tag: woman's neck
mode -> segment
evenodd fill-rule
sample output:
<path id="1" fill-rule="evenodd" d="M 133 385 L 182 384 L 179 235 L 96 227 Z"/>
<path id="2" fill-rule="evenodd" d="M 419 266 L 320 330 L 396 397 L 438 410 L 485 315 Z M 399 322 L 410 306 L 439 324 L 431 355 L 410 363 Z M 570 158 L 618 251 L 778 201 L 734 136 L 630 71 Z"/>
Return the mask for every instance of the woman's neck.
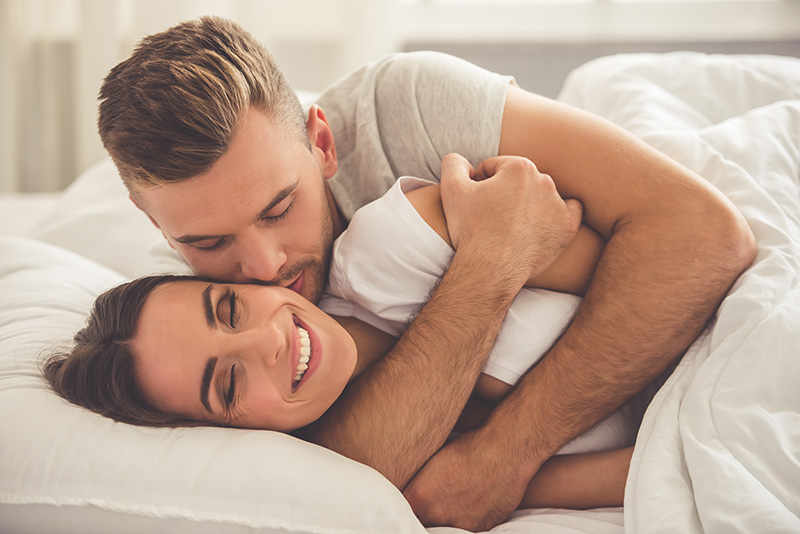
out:
<path id="1" fill-rule="evenodd" d="M 357 377 L 378 360 L 384 357 L 392 348 L 396 342 L 397 338 L 355 318 L 351 317 L 332 316 L 336 321 L 340 323 L 351 336 L 356 344 L 357 352 L 357 362 L 352 376 L 351 381 Z"/>

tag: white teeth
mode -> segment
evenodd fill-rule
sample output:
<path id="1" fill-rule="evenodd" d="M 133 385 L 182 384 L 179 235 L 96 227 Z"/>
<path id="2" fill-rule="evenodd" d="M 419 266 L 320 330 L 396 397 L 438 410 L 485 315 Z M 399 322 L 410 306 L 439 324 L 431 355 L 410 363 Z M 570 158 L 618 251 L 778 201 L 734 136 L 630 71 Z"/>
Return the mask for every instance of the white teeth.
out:
<path id="1" fill-rule="evenodd" d="M 300 382 L 308 368 L 308 363 L 310 359 L 311 352 L 310 339 L 308 332 L 300 326 L 297 326 L 298 336 L 299 334 L 300 356 L 294 378 L 295 385 Z"/>

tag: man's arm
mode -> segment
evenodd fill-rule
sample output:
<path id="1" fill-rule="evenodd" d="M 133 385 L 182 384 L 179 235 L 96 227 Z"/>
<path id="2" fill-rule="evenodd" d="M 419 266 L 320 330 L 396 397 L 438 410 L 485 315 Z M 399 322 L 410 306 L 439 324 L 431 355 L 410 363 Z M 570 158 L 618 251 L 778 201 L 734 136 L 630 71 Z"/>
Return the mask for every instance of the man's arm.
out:
<path id="1" fill-rule="evenodd" d="M 605 240 L 591 228 L 585 225 L 581 225 L 574 237 L 552 264 L 534 277 L 526 281 L 525 287 L 544 289 L 584 296 L 605 246 Z M 406 197 L 422 218 L 449 246 L 453 247 L 442 204 L 439 184 L 417 188 L 406 193 Z"/>
<path id="2" fill-rule="evenodd" d="M 512 300 L 528 278 L 545 268 L 573 238 L 580 224 L 581 208 L 577 201 L 566 202 L 559 196 L 551 179 L 538 173 L 532 166 L 520 168 L 515 164 L 493 168 L 496 180 L 470 181 L 471 168 L 463 158 L 449 157 L 442 164 L 442 187 L 465 189 L 460 209 L 473 215 L 468 226 L 460 231 L 458 249 L 447 272 L 429 300 L 387 357 L 375 364 L 353 383 L 312 430 L 312 440 L 377 469 L 402 489 L 429 457 L 443 445 L 470 395 Z M 532 225 L 530 216 L 533 211 L 542 220 Z"/>
<path id="3" fill-rule="evenodd" d="M 576 318 L 563 337 L 492 414 L 484 426 L 462 436 L 432 458 L 404 493 L 425 524 L 447 524 L 481 531 L 503 520 L 520 502 L 526 486 L 543 462 L 572 438 L 582 433 L 641 389 L 681 355 L 701 331 L 738 275 L 752 262 L 755 253 L 754 238 L 742 216 L 723 195 L 694 174 L 605 120 L 511 87 L 506 105 L 499 152 L 532 158 L 540 170 L 552 176 L 562 196 L 578 198 L 584 206 L 584 221 L 609 241 Z M 450 214 L 443 189 L 448 223 L 459 213 Z"/>

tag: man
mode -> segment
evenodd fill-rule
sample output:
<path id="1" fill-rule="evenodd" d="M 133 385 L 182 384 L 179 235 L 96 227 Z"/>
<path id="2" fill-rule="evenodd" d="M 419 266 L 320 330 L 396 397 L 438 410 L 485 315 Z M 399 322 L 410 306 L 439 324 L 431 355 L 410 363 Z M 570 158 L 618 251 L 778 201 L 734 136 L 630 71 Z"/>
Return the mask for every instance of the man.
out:
<path id="1" fill-rule="evenodd" d="M 442 200 L 457 252 L 439 286 L 392 351 L 351 386 L 315 436 L 318 442 L 375 468 L 401 489 L 423 522 L 484 530 L 505 519 L 517 506 L 530 479 L 553 453 L 634 395 L 678 358 L 702 329 L 729 287 L 755 256 L 752 233 L 729 201 L 697 176 L 603 120 L 526 92 L 501 77 L 450 57 L 429 53 L 392 56 L 358 70 L 326 91 L 304 119 L 295 96 L 265 50 L 240 28 L 221 19 L 203 18 L 144 39 L 132 56 L 112 70 L 101 89 L 99 132 L 134 200 L 196 272 L 222 280 L 278 283 L 317 301 L 324 288 L 331 243 L 358 207 L 382 194 L 399 174 L 437 179 L 442 156 L 458 152 L 475 164 L 500 153 L 529 159 L 489 159 L 472 182 L 465 173 L 442 169 Z M 608 241 L 588 292 L 569 330 L 480 427 L 443 446 L 471 391 L 512 300 L 526 280 L 549 265 L 575 233 L 581 218 L 580 203 L 584 206 L 583 220 Z"/>

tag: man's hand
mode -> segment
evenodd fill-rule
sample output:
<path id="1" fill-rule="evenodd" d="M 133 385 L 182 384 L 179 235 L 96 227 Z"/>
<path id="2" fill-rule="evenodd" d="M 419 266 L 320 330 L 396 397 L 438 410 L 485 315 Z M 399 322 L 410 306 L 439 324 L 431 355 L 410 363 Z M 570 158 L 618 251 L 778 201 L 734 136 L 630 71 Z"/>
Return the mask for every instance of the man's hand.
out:
<path id="1" fill-rule="evenodd" d="M 581 223 L 582 207 L 578 200 L 561 198 L 550 176 L 539 172 L 535 165 L 527 158 L 508 156 L 490 158 L 482 162 L 475 172 L 464 158 L 456 154 L 449 154 L 442 160 L 441 195 L 451 240 L 458 251 L 494 264 L 521 288 L 526 280 L 544 271 L 561 253 L 574 237 Z"/>
<path id="2" fill-rule="evenodd" d="M 470 531 L 485 531 L 502 522 L 517 508 L 534 473 L 521 472 L 521 465 L 504 452 L 492 446 L 496 440 L 477 440 L 476 435 L 479 431 L 464 434 L 444 447 L 434 455 L 404 490 L 404 495 L 421 522 L 426 526 L 453 526 Z"/>

